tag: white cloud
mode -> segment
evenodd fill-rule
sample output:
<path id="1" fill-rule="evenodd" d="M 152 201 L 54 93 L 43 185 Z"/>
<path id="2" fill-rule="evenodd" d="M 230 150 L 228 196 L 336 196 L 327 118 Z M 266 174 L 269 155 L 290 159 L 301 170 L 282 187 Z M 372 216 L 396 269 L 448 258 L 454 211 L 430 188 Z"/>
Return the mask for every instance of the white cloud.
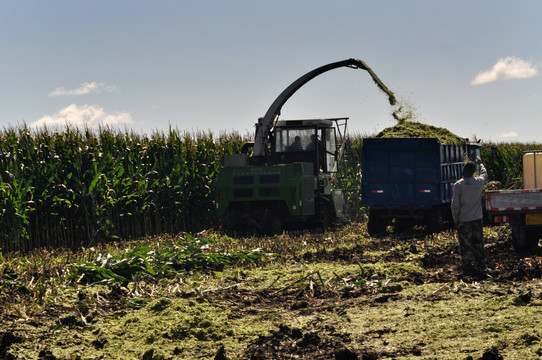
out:
<path id="1" fill-rule="evenodd" d="M 531 63 L 515 57 L 507 57 L 498 60 L 498 61 L 490 70 L 479 73 L 471 83 L 471 85 L 477 85 L 484 84 L 500 80 L 511 79 L 520 79 L 533 77 L 539 74 L 536 66 Z"/>
<path id="2" fill-rule="evenodd" d="M 47 115 L 30 124 L 31 127 L 41 127 L 45 126 L 49 127 L 66 126 L 72 126 L 81 128 L 88 127 L 93 127 L 132 123 L 133 121 L 129 112 L 121 112 L 110 114 L 106 113 L 103 108 L 96 105 L 89 105 L 87 104 L 80 106 L 72 104 L 51 115 Z"/>
<path id="3" fill-rule="evenodd" d="M 49 95 L 49 97 L 64 96 L 77 96 L 86 95 L 92 93 L 108 92 L 112 92 L 116 90 L 116 86 L 112 85 L 107 85 L 103 83 L 91 82 L 86 82 L 81 84 L 78 88 L 72 90 L 68 90 L 63 87 L 59 87 L 52 91 Z"/>
<path id="4" fill-rule="evenodd" d="M 515 131 L 510 131 L 508 132 L 504 132 L 500 134 L 499 133 L 499 137 L 504 138 L 511 138 L 519 136 L 517 135 L 519 134 Z"/>

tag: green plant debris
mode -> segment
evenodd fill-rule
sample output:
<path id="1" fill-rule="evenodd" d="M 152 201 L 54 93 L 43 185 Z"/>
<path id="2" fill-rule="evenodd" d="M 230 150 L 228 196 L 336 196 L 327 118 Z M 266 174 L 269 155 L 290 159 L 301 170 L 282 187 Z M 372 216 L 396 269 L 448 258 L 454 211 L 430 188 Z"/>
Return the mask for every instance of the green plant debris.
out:
<path id="1" fill-rule="evenodd" d="M 542 302 L 534 303 L 519 314 L 510 304 L 511 296 L 504 293 L 495 297 L 495 292 L 499 293 L 503 290 L 498 286 L 484 284 L 480 285 L 458 284 L 434 284 L 416 287 L 414 295 L 411 289 L 393 302 L 367 307 L 353 307 L 346 310 L 350 319 L 349 325 L 358 338 L 363 338 L 364 346 L 372 349 L 377 353 L 392 353 L 411 352 L 397 357 L 397 359 L 407 359 L 416 353 L 423 359 L 465 359 L 469 354 L 475 359 L 481 358 L 484 350 L 495 345 L 502 354 L 515 354 L 509 358 L 526 359 L 536 358 L 536 353 L 540 347 L 540 336 L 542 332 L 538 331 L 540 318 L 538 314 Z M 457 287 L 463 287 L 461 291 L 457 292 Z"/>
<path id="2" fill-rule="evenodd" d="M 138 245 L 133 249 L 127 249 L 120 254 L 112 255 L 108 253 L 99 253 L 96 259 L 92 262 L 87 261 L 78 263 L 69 267 L 70 278 L 74 281 L 90 283 L 111 280 L 118 282 L 125 282 L 139 275 L 146 275 L 161 277 L 192 270 L 221 269 L 226 265 L 255 262 L 266 256 L 260 251 L 247 251 L 227 252 L 222 250 L 212 251 L 211 247 L 216 241 L 212 239 L 196 238 L 188 233 L 175 242 L 161 242 L 157 247 L 151 247 L 147 245 Z"/>
<path id="3" fill-rule="evenodd" d="M 365 69 L 370 75 L 377 86 L 378 88 L 388 95 L 388 100 L 391 106 L 392 106 L 396 105 L 397 101 L 395 96 L 391 90 L 385 85 L 372 69 L 364 63 Z"/>
<path id="4" fill-rule="evenodd" d="M 449 144 L 461 144 L 466 143 L 465 139 L 454 134 L 447 129 L 430 125 L 415 121 L 407 120 L 400 121 L 394 126 L 386 128 L 377 134 L 375 137 L 394 138 L 437 138 L 439 142 Z"/>
<path id="5" fill-rule="evenodd" d="M 439 142 L 447 144 L 461 144 L 466 143 L 466 139 L 454 134 L 446 128 L 437 127 L 419 122 L 417 119 L 419 116 L 417 109 L 409 102 L 405 100 L 390 102 L 393 107 L 392 116 L 397 122 L 394 126 L 389 127 L 376 134 L 375 137 L 396 138 L 436 138 Z"/>
<path id="6" fill-rule="evenodd" d="M 144 308 L 127 314 L 120 318 L 107 321 L 96 325 L 99 336 L 107 340 L 102 351 L 108 353 L 115 358 L 138 358 L 148 351 L 154 348 L 155 353 L 161 352 L 165 356 L 180 355 L 185 351 L 192 354 L 200 353 L 212 356 L 216 342 L 228 342 L 227 338 L 234 338 L 233 326 L 228 318 L 229 313 L 226 309 L 212 305 L 203 298 L 175 299 L 164 302 L 162 298 L 150 303 Z"/>
<path id="7" fill-rule="evenodd" d="M 406 121 L 415 121 L 418 117 L 418 112 L 411 103 L 405 100 L 401 100 L 395 104 L 394 109 L 392 113 L 393 118 L 399 123 Z"/>
<path id="8" fill-rule="evenodd" d="M 507 241 L 511 231 L 505 227 L 485 228 L 485 233 L 490 278 L 481 282 L 460 278 L 456 234 L 450 231 L 429 235 L 417 232 L 373 238 L 366 236 L 365 224 L 350 224 L 335 231 L 318 234 L 284 234 L 272 237 L 234 239 L 217 234 L 194 237 L 183 235 L 129 242 L 93 250 L 87 249 L 80 254 L 39 252 L 21 257 L 8 256 L 2 262 L 0 358 L 96 359 L 284 359 L 299 358 L 322 359 L 468 359 L 480 360 L 485 354 L 497 353 L 507 359 L 532 359 L 542 355 L 542 333 L 539 329 L 542 300 L 542 260 L 538 255 L 527 256 L 514 253 Z M 259 257 L 257 261 L 230 261 L 230 257 L 217 258 L 222 266 L 206 265 L 170 272 L 159 266 L 190 247 L 194 250 L 191 256 L 244 253 L 257 246 L 261 255 L 276 250 L 276 255 Z M 122 273 L 124 282 L 109 278 L 104 281 L 74 281 L 69 269 L 85 261 L 116 272 L 115 264 L 125 259 L 146 259 L 130 262 L 139 266 Z"/>

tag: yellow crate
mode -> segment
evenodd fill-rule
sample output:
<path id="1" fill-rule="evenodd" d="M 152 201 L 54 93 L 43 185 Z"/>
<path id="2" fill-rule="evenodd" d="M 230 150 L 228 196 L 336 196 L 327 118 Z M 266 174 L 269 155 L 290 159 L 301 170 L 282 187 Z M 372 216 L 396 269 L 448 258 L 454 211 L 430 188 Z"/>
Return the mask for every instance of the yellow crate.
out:
<path id="1" fill-rule="evenodd" d="M 541 225 L 542 223 L 542 214 L 536 213 L 532 213 L 534 214 L 526 214 L 525 217 L 525 221 L 526 225 Z"/>

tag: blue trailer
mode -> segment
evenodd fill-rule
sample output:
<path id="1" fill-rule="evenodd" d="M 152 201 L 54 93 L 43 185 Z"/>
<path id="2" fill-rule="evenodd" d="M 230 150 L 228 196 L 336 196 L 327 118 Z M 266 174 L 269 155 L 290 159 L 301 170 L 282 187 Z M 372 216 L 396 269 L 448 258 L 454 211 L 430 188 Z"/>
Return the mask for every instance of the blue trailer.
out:
<path id="1" fill-rule="evenodd" d="M 362 203 L 369 207 L 367 231 L 372 235 L 385 232 L 388 226 L 393 226 L 395 231 L 401 231 L 417 225 L 427 226 L 430 231 L 438 231 L 452 223 L 450 207 L 453 183 L 461 177 L 462 168 L 466 162 L 479 156 L 479 144 L 442 144 L 435 138 L 367 138 L 363 140 L 362 155 Z"/>

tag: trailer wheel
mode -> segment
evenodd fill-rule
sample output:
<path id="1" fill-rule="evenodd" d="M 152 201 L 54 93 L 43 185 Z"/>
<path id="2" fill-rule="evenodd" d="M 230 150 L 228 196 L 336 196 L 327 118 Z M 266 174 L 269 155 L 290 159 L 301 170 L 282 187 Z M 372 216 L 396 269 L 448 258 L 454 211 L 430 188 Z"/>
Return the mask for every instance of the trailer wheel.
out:
<path id="1" fill-rule="evenodd" d="M 414 224 L 411 220 L 407 219 L 396 219 L 394 225 L 393 229 L 395 233 L 402 233 L 406 232 L 411 231 L 414 225 Z"/>
<path id="2" fill-rule="evenodd" d="M 427 221 L 428 231 L 432 233 L 442 231 L 444 228 L 444 217 L 441 209 L 439 208 L 434 208 L 426 215 Z"/>
<path id="3" fill-rule="evenodd" d="M 367 230 L 370 236 L 374 236 L 378 234 L 384 233 L 386 230 L 386 224 L 387 226 L 385 219 L 381 219 L 380 212 L 376 210 L 370 210 L 367 225 Z"/>
<path id="4" fill-rule="evenodd" d="M 540 228 L 533 228 L 525 230 L 525 248 L 528 252 L 532 253 L 536 253 L 538 251 L 540 235 Z"/>
<path id="5" fill-rule="evenodd" d="M 517 250 L 522 250 L 525 246 L 525 234 L 524 229 L 521 223 L 521 217 L 517 216 L 510 216 L 510 222 L 512 234 L 511 241 L 512 247 Z"/>

